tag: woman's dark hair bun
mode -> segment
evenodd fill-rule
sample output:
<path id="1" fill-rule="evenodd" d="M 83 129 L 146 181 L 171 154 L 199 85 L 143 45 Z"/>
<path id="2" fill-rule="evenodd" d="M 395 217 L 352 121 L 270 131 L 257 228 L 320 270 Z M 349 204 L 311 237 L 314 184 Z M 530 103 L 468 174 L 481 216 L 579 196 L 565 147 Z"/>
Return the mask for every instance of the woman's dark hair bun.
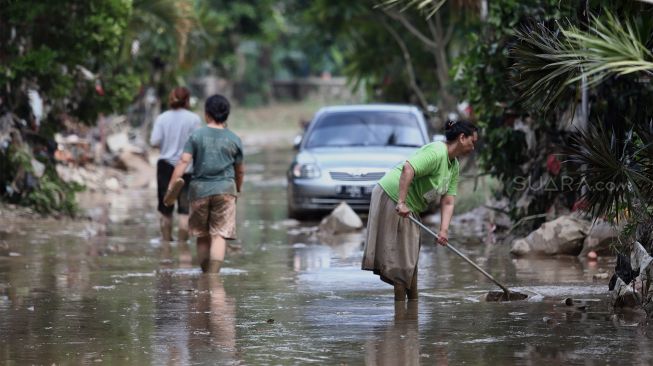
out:
<path id="1" fill-rule="evenodd" d="M 185 87 L 175 87 L 170 93 L 168 99 L 168 103 L 169 107 L 173 109 L 182 108 L 186 107 L 188 105 L 190 97 L 190 91 Z"/>
<path id="2" fill-rule="evenodd" d="M 445 128 L 444 126 L 445 131 L 452 129 L 452 127 L 459 121 L 455 120 L 448 120 L 445 124 Z"/>
<path id="3" fill-rule="evenodd" d="M 465 120 L 448 120 L 445 124 L 444 128 L 447 141 L 454 141 L 462 134 L 467 137 L 472 135 L 479 130 L 474 124 L 469 121 Z"/>

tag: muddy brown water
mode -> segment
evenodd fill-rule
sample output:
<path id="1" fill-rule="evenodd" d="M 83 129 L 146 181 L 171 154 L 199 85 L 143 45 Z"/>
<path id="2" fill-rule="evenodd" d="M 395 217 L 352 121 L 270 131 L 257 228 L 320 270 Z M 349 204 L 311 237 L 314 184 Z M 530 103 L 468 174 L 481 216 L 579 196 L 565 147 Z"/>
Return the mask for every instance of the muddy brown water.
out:
<path id="1" fill-rule="evenodd" d="M 607 280 L 593 281 L 593 275 L 613 267 L 609 260 L 590 263 L 573 258 L 553 259 L 511 259 L 506 244 L 484 244 L 476 238 L 465 238 L 463 227 L 453 234 L 459 248 L 511 289 L 531 293 L 528 302 L 488 303 L 479 300 L 486 292 L 497 289 L 482 275 L 443 248 L 424 243 L 419 265 L 420 301 L 395 304 L 392 289 L 369 272 L 360 271 L 361 238 L 355 235 L 321 239 L 314 234 L 314 222 L 297 225 L 285 219 L 285 173 L 290 151 L 265 151 L 249 156 L 247 189 L 239 201 L 239 251 L 230 252 L 220 277 L 204 275 L 188 261 L 191 252 L 180 246 L 159 243 L 153 190 L 134 191 L 110 198 L 111 208 L 94 210 L 94 215 L 109 222 L 106 227 L 84 221 L 38 224 L 22 231 L 0 234 L 8 249 L 0 254 L 0 365 L 42 364 L 199 365 L 227 364 L 244 365 L 341 364 L 357 365 L 536 364 L 652 364 L 653 356 L 648 328 L 639 314 L 612 313 L 607 301 Z M 86 206 L 98 205 L 98 199 L 88 194 Z M 562 304 L 568 296 L 576 300 L 572 306 Z"/>

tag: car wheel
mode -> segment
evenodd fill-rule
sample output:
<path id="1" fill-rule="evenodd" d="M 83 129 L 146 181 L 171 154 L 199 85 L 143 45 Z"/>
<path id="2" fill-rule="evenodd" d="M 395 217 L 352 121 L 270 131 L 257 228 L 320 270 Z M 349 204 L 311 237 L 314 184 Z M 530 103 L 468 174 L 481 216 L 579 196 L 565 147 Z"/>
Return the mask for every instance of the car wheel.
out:
<path id="1" fill-rule="evenodd" d="M 305 215 L 304 215 L 303 211 L 299 210 L 293 208 L 290 202 L 288 202 L 287 205 L 287 217 L 293 219 L 297 220 L 301 220 L 303 219 Z"/>

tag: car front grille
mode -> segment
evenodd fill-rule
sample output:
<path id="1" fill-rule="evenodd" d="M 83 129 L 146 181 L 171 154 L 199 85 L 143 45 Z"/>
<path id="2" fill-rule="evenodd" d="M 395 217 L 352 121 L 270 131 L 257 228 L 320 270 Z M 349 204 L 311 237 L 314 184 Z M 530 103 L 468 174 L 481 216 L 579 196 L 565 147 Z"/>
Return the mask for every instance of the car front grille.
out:
<path id="1" fill-rule="evenodd" d="M 377 181 L 384 176 L 385 172 L 370 172 L 362 174 L 354 174 L 347 172 L 341 172 L 331 171 L 330 176 L 333 180 L 346 181 Z"/>
<path id="2" fill-rule="evenodd" d="M 331 210 L 339 204 L 344 201 L 353 209 L 359 211 L 365 211 L 369 210 L 370 201 L 370 197 L 364 198 L 352 198 L 330 197 L 321 197 L 319 198 L 310 198 L 308 202 L 312 205 L 326 209 Z"/>

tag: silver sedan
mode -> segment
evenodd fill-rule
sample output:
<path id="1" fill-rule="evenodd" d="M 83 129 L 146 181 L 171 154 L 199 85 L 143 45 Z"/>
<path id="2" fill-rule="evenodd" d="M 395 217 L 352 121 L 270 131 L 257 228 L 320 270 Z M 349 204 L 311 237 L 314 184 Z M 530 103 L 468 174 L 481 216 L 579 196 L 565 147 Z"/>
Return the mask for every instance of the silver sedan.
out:
<path id="1" fill-rule="evenodd" d="M 368 212 L 372 188 L 384 174 L 398 164 L 403 163 L 416 149 L 429 142 L 428 131 L 424 117 L 417 107 L 406 105 L 372 104 L 323 107 L 317 112 L 300 141 L 295 147 L 298 151 L 291 164 L 287 173 L 288 183 L 287 187 L 288 213 L 290 217 L 301 219 L 310 214 L 322 214 L 331 210 L 343 200 L 358 212 Z"/>

